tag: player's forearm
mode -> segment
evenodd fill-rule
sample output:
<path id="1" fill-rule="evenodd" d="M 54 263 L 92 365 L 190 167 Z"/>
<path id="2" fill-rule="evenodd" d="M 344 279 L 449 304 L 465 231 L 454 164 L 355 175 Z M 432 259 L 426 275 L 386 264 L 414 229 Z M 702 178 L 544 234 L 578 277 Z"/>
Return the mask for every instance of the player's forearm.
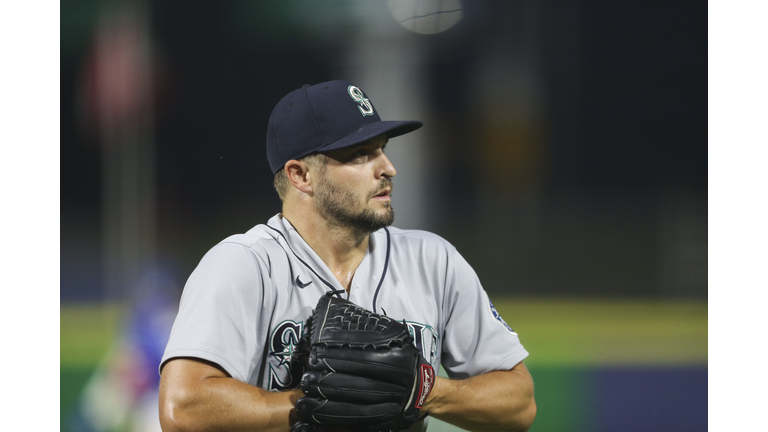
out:
<path id="1" fill-rule="evenodd" d="M 211 383 L 200 389 L 200 394 L 192 394 L 165 405 L 161 411 L 161 422 L 164 432 L 199 431 L 251 431 L 256 430 L 274 432 L 287 432 L 294 421 L 290 418 L 295 400 L 299 397 L 290 392 L 272 393 L 229 378 L 210 378 Z M 245 386 L 251 387 L 249 389 L 237 388 Z"/>
<path id="2" fill-rule="evenodd" d="M 286 432 L 296 420 L 293 416 L 295 401 L 303 394 L 298 390 L 287 392 L 270 392 L 228 377 L 207 377 L 203 378 L 190 376 L 172 377 L 174 371 L 167 368 L 163 372 L 160 388 L 160 420 L 164 432 L 212 431 L 245 431 Z"/>
<path id="3" fill-rule="evenodd" d="M 527 431 L 536 416 L 536 407 L 533 391 L 533 383 L 527 370 L 521 370 L 520 365 L 511 371 L 496 371 L 462 380 L 453 380 L 438 378 L 424 408 L 431 416 L 471 431 Z"/>

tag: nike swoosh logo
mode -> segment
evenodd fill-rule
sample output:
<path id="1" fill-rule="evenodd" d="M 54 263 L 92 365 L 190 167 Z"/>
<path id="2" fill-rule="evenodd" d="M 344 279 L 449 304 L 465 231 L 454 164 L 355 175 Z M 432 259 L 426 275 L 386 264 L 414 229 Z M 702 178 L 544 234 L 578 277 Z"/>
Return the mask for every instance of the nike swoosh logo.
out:
<path id="1" fill-rule="evenodd" d="M 295 281 L 299 288 L 304 288 L 312 283 L 313 281 L 310 280 L 310 281 L 306 283 L 302 283 L 299 278 L 299 276 L 298 274 Z"/>

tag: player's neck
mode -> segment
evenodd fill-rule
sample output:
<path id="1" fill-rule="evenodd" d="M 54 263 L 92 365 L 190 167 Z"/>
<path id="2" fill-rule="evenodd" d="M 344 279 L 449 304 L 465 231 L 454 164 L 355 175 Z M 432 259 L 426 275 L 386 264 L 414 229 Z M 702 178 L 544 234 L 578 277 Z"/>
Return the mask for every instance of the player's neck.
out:
<path id="1" fill-rule="evenodd" d="M 349 227 L 340 226 L 330 223 L 321 217 L 305 210 L 301 212 L 292 212 L 284 206 L 283 215 L 328 267 L 343 287 L 348 290 L 355 272 L 364 257 L 368 247 L 370 235 L 366 233 L 362 233 Z"/>

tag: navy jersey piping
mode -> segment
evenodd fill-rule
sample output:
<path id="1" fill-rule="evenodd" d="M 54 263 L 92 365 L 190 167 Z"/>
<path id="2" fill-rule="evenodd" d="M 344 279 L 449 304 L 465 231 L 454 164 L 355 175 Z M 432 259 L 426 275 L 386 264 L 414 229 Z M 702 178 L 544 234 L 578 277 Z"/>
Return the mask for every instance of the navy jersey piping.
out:
<path id="1" fill-rule="evenodd" d="M 373 300 L 373 312 L 377 313 L 376 306 L 377 298 L 385 277 L 387 273 L 388 268 L 388 264 L 390 257 L 390 234 L 387 228 L 384 229 L 386 233 L 387 241 L 387 245 L 385 261 L 384 267 L 381 278 L 375 292 Z"/>
<path id="2" fill-rule="evenodd" d="M 287 239 L 282 232 L 275 228 L 268 225 L 264 225 L 276 232 L 285 240 L 286 244 L 291 251 L 298 260 L 303 264 L 319 279 L 327 286 L 333 291 L 334 291 L 337 297 L 341 298 L 340 292 L 335 292 L 337 291 L 334 286 L 319 275 L 310 265 L 300 258 L 292 248 L 289 243 Z"/>
<path id="3" fill-rule="evenodd" d="M 265 225 L 279 234 L 285 241 L 287 246 L 298 260 L 309 269 L 312 273 L 335 293 L 337 297 L 341 298 L 340 292 L 337 292 L 333 285 L 324 279 L 307 263 L 298 256 L 291 246 L 284 234 L 279 230 L 268 225 Z M 390 258 L 390 234 L 387 228 L 384 228 L 387 240 L 387 245 L 384 268 L 373 298 L 373 312 L 376 313 L 376 302 L 382 285 L 388 270 L 388 265 Z"/>

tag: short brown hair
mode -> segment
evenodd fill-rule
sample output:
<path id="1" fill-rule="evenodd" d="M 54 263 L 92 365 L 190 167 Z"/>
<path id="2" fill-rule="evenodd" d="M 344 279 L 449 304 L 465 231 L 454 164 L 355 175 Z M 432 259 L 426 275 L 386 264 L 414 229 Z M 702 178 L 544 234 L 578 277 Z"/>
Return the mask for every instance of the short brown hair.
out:
<path id="1" fill-rule="evenodd" d="M 287 178 L 284 168 L 276 173 L 273 180 L 273 185 L 279 196 L 281 201 L 285 201 L 290 185 L 290 183 Z M 327 162 L 327 157 L 324 155 L 319 153 L 315 153 L 300 159 L 311 167 L 319 170 L 321 174 L 324 173 Z"/>

